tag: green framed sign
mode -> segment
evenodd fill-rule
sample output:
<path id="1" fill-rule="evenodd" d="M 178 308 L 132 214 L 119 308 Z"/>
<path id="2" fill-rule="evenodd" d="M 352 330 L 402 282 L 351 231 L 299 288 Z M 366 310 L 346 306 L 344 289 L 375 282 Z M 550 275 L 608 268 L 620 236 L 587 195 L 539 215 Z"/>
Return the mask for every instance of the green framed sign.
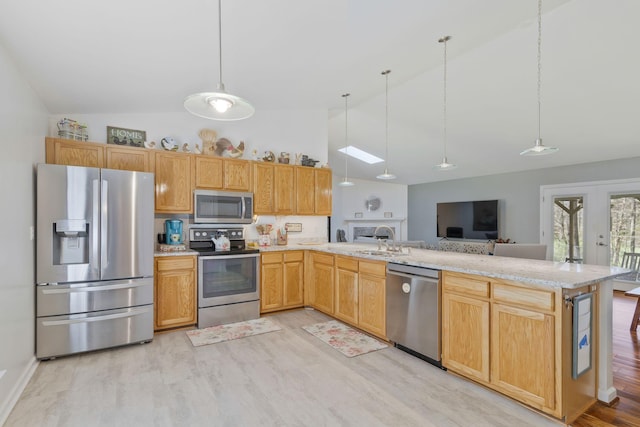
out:
<path id="1" fill-rule="evenodd" d="M 107 144 L 125 145 L 137 147 L 143 147 L 146 140 L 146 131 L 122 128 L 107 126 Z"/>

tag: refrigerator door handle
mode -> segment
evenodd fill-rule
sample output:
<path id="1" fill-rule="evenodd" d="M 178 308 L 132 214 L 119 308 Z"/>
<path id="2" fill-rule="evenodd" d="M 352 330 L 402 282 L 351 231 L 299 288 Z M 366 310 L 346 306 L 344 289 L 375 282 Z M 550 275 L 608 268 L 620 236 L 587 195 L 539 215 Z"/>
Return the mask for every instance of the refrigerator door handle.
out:
<path id="1" fill-rule="evenodd" d="M 83 286 L 57 287 L 48 287 L 42 290 L 42 294 L 67 294 L 75 292 L 89 292 L 106 291 L 124 289 L 134 288 L 144 286 L 149 286 L 149 283 L 145 282 L 132 283 L 127 281 L 128 282 L 123 282 L 106 285 L 92 286 Z"/>
<path id="2" fill-rule="evenodd" d="M 145 306 L 140 308 L 133 308 L 126 312 L 92 317 L 85 317 L 73 319 L 61 320 L 42 321 L 42 326 L 58 326 L 76 324 L 80 323 L 95 322 L 110 320 L 121 318 L 131 317 L 144 314 L 150 310 L 149 306 Z"/>
<path id="3" fill-rule="evenodd" d="M 98 206 L 100 210 L 101 235 L 100 250 L 101 254 L 100 271 L 101 271 L 100 276 L 102 278 L 106 269 L 108 268 L 109 258 L 108 249 L 108 211 L 109 207 L 106 202 L 108 199 L 108 181 L 104 179 L 101 179 L 101 194 L 100 198 L 101 202 Z"/>
<path id="4" fill-rule="evenodd" d="M 99 209 L 100 195 L 99 179 L 94 179 L 92 182 L 92 196 L 93 202 L 91 232 L 91 249 L 90 264 L 92 270 L 96 271 L 96 278 L 100 278 L 100 213 Z"/>

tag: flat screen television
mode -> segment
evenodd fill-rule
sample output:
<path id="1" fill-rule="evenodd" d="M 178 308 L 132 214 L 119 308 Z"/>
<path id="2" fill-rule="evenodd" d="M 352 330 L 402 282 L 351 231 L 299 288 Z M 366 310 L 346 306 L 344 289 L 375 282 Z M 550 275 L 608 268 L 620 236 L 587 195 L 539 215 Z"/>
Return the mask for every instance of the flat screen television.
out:
<path id="1" fill-rule="evenodd" d="M 498 238 L 499 234 L 498 200 L 483 200 L 481 201 L 455 202 L 437 203 L 437 236 L 440 237 L 470 239 L 480 239 L 485 240 Z"/>

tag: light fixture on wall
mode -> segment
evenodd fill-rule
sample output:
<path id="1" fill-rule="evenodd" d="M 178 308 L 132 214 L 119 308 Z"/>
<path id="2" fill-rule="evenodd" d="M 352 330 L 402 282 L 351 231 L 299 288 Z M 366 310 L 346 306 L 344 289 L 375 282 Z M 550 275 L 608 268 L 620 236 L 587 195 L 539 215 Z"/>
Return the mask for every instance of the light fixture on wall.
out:
<path id="1" fill-rule="evenodd" d="M 541 133 L 541 52 L 542 30 L 542 0 L 538 0 L 538 29 L 537 52 L 537 90 L 538 112 L 538 137 L 535 142 L 534 146 L 521 152 L 520 155 L 533 156 L 551 154 L 557 152 L 558 148 L 545 146 L 542 144 Z"/>
<path id="2" fill-rule="evenodd" d="M 219 57 L 219 80 L 216 92 L 203 92 L 194 94 L 187 97 L 184 102 L 185 109 L 194 115 L 205 118 L 214 120 L 227 121 L 241 120 L 251 117 L 255 111 L 254 107 L 248 102 L 241 98 L 226 92 L 225 87 L 222 81 L 222 30 L 221 7 L 221 0 L 218 0 Z"/>
<path id="3" fill-rule="evenodd" d="M 444 36 L 438 40 L 439 43 L 443 43 L 444 49 L 444 62 L 443 97 L 443 155 L 442 162 L 434 166 L 434 169 L 443 171 L 455 169 L 457 165 L 448 162 L 447 153 L 447 43 L 451 38 L 451 36 Z"/>
<path id="4" fill-rule="evenodd" d="M 377 179 L 387 180 L 391 180 L 397 177 L 393 174 L 389 173 L 388 168 L 388 160 L 389 156 L 388 151 L 388 76 L 391 70 L 385 70 L 380 73 L 385 76 L 385 166 L 384 173 L 377 175 Z"/>
<path id="5" fill-rule="evenodd" d="M 340 95 L 344 98 L 345 104 L 345 145 L 346 151 L 344 152 L 345 160 L 345 176 L 343 180 L 337 185 L 345 187 L 354 185 L 354 183 L 348 179 L 348 161 L 349 155 L 348 151 L 349 147 L 348 138 L 348 97 L 351 95 L 348 93 L 344 93 L 346 94 Z"/>

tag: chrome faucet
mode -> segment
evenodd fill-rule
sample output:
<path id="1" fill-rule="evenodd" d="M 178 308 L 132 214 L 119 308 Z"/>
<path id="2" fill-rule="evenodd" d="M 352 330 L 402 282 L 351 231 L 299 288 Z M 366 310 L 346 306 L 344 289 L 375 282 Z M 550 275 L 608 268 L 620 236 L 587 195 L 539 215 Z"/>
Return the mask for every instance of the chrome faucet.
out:
<path id="1" fill-rule="evenodd" d="M 392 244 L 392 246 L 393 247 L 389 248 L 388 244 L 385 243 L 387 247 L 387 250 L 393 251 L 397 251 L 395 240 L 395 234 L 394 230 L 390 227 L 386 225 L 379 225 L 381 226 L 377 226 L 374 232 L 374 236 L 377 235 L 378 231 L 381 229 L 387 229 L 391 234 Z"/>

